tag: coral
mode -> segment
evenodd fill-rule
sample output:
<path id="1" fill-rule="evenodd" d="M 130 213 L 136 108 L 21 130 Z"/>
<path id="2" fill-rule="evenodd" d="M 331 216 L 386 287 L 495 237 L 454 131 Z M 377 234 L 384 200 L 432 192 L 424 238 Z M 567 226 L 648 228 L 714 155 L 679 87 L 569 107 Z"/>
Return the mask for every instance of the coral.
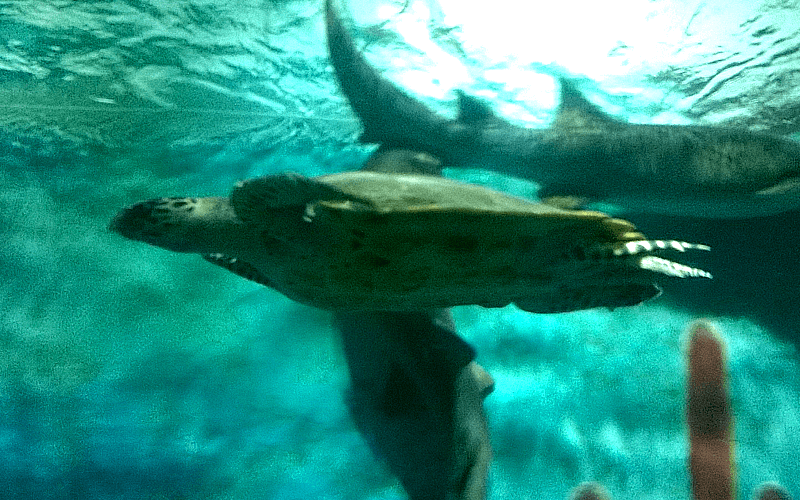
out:
<path id="1" fill-rule="evenodd" d="M 736 466 L 734 453 L 733 416 L 728 388 L 728 379 L 725 341 L 715 327 L 707 320 L 698 320 L 689 327 L 689 344 L 687 356 L 688 374 L 686 420 L 689 433 L 690 447 L 689 468 L 693 500 L 727 500 L 736 498 Z M 575 487 L 570 495 L 570 500 L 610 500 L 611 496 L 601 484 L 588 482 Z M 769 482 L 759 486 L 752 497 L 758 500 L 791 500 L 788 491 L 776 483 Z"/>
<path id="2" fill-rule="evenodd" d="M 724 342 L 712 325 L 705 321 L 699 321 L 690 327 L 689 333 L 687 402 L 686 419 L 689 431 L 690 447 L 689 465 L 693 496 L 694 500 L 719 500 L 734 499 L 735 489 L 735 469 L 732 413 L 727 382 L 727 366 Z"/>

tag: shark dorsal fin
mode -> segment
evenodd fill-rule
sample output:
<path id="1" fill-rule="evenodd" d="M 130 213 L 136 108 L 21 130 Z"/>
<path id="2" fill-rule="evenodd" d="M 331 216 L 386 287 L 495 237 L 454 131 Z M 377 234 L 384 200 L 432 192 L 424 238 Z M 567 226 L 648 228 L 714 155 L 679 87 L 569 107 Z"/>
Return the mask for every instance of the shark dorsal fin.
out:
<path id="1" fill-rule="evenodd" d="M 589 130 L 596 129 L 602 129 L 611 124 L 618 123 L 618 120 L 612 117 L 590 102 L 586 98 L 575 86 L 572 82 L 564 78 L 558 78 L 561 89 L 561 99 L 552 128 Z"/>
<path id="2" fill-rule="evenodd" d="M 483 101 L 473 96 L 468 95 L 462 91 L 457 91 L 458 105 L 458 116 L 457 121 L 464 123 L 473 123 L 496 118 L 490 107 Z"/>

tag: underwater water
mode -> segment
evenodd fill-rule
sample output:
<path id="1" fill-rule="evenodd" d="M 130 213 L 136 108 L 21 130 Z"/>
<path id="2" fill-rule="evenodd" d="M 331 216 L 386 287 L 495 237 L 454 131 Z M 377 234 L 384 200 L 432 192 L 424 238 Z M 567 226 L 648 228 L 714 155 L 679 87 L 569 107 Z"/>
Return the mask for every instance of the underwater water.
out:
<path id="1" fill-rule="evenodd" d="M 237 180 L 288 170 L 313 175 L 357 169 L 372 149 L 357 143 L 359 124 L 336 87 L 324 42 L 321 1 L 130 0 L 126 1 L 18 0 L 0 3 L 0 270 L 0 483 L 5 498 L 404 499 L 400 486 L 356 432 L 344 402 L 348 373 L 330 314 L 301 305 L 199 259 L 125 240 L 106 228 L 119 208 L 153 197 L 226 195 Z M 685 328 L 695 317 L 712 317 L 727 338 L 740 498 L 748 498 L 757 484 L 773 479 L 800 496 L 800 220 L 797 212 L 759 219 L 714 221 L 644 216 L 630 217 L 648 236 L 710 243 L 712 282 L 672 282 L 660 298 L 637 307 L 540 316 L 508 308 L 458 307 L 453 312 L 459 333 L 477 349 L 477 359 L 496 379 L 496 390 L 485 400 L 495 455 L 490 475 L 490 499 L 562 499 L 580 481 L 599 480 L 619 499 L 689 499 L 685 422 Z M 635 122 L 737 125 L 799 138 L 800 124 L 800 1 L 566 1 L 555 5 L 440 0 L 402 2 L 350 0 L 351 28 L 377 69 L 441 113 L 453 116 L 456 87 L 486 99 L 503 117 L 535 127 L 546 127 L 558 102 L 553 73 L 576 77 L 591 99 L 613 115 Z M 535 194 L 535 185 L 480 171 L 450 173 L 519 194 Z"/>

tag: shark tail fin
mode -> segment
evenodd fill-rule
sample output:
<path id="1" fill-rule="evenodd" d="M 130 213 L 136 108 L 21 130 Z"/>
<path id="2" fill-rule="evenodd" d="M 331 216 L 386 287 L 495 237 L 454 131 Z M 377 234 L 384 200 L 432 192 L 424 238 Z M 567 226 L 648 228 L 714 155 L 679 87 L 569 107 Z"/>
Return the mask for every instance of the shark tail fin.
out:
<path id="1" fill-rule="evenodd" d="M 366 143 L 378 143 L 393 147 L 402 147 L 420 150 L 430 150 L 431 145 L 436 145 L 435 138 L 441 135 L 449 120 L 440 116 L 384 78 L 369 64 L 361 52 L 357 50 L 353 40 L 333 6 L 333 0 L 326 0 L 326 23 L 328 47 L 334 71 L 340 87 L 365 128 L 359 141 Z"/>

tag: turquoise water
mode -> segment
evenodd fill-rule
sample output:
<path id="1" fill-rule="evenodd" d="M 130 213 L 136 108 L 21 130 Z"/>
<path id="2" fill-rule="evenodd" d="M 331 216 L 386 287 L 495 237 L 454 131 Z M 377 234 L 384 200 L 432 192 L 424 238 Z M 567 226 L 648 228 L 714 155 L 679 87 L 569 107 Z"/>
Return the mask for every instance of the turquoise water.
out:
<path id="1" fill-rule="evenodd" d="M 3 302 L 0 331 L 0 479 L 8 498 L 154 498 L 375 499 L 404 498 L 400 487 L 355 431 L 342 398 L 348 382 L 343 356 L 329 314 L 306 307 L 198 259 L 127 241 L 105 229 L 116 210 L 138 200 L 161 196 L 224 195 L 239 179 L 288 170 L 314 175 L 357 168 L 370 151 L 356 143 L 358 124 L 335 87 L 324 44 L 321 5 L 316 2 L 29 1 L 0 2 L 0 142 L 0 265 Z M 800 247 L 796 212 L 766 219 L 722 222 L 644 217 L 633 219 L 648 235 L 711 243 L 713 283 L 674 282 L 657 301 L 634 308 L 553 315 L 464 307 L 453 310 L 460 334 L 476 348 L 479 362 L 496 378 L 496 390 L 486 401 L 495 455 L 490 482 L 492 499 L 563 498 L 581 480 L 601 480 L 619 499 L 689 498 L 686 432 L 683 425 L 683 330 L 694 317 L 713 317 L 728 339 L 741 499 L 764 480 L 775 480 L 800 495 L 800 366 L 798 362 Z M 556 90 L 546 71 L 562 70 L 583 80 L 595 101 L 613 114 L 638 122 L 738 124 L 788 135 L 798 132 L 798 4 L 631 2 L 600 10 L 584 7 L 505 13 L 497 3 L 483 22 L 470 16 L 481 5 L 417 2 L 401 16 L 399 4 L 350 2 L 359 37 L 368 41 L 371 62 L 442 113 L 452 113 L 452 85 L 482 96 L 508 119 L 544 127 L 552 117 Z M 505 18 L 529 18 L 532 31 L 553 41 L 520 47 L 517 39 L 485 33 Z M 532 188 L 516 180 L 470 171 L 459 176 L 523 194 Z M 408 27 L 430 25 L 427 42 Z"/>

